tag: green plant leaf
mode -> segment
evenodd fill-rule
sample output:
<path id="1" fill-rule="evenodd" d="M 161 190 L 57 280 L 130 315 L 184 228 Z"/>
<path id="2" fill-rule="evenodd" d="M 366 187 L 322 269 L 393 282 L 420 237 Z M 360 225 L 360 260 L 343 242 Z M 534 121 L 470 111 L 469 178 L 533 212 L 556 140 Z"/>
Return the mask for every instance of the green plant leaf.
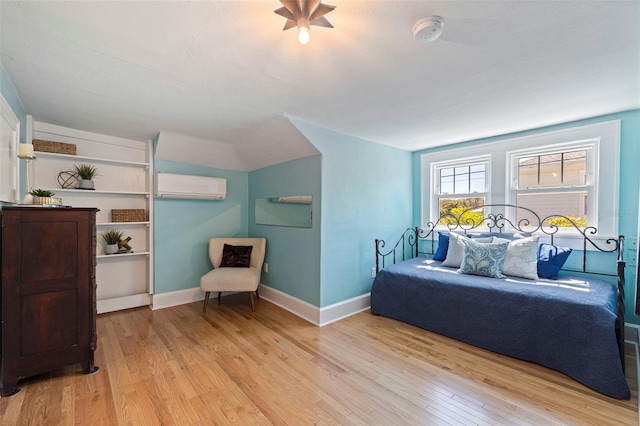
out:
<path id="1" fill-rule="evenodd" d="M 55 195 L 55 193 L 49 190 L 39 189 L 34 189 L 29 193 L 33 196 L 42 197 L 51 197 Z"/>
<path id="2" fill-rule="evenodd" d="M 106 244 L 118 244 L 123 237 L 123 232 L 117 230 L 111 229 L 102 233 L 102 237 Z"/>
<path id="3" fill-rule="evenodd" d="M 98 175 L 98 168 L 90 164 L 77 164 L 73 166 L 75 167 L 76 172 L 81 179 L 86 180 L 91 180 Z"/>

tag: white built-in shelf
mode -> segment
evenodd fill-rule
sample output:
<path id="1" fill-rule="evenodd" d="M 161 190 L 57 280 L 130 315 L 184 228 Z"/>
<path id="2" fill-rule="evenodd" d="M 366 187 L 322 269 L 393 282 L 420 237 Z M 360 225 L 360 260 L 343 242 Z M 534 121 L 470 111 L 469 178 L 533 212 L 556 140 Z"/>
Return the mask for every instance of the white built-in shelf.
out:
<path id="1" fill-rule="evenodd" d="M 96 257 L 97 259 L 110 258 L 121 258 L 135 256 L 145 255 L 149 255 L 150 253 L 149 251 L 146 251 L 142 252 L 136 252 L 128 253 L 103 255 L 97 255 Z"/>
<path id="2" fill-rule="evenodd" d="M 56 193 L 63 192 L 86 195 L 104 194 L 109 195 L 121 195 L 144 196 L 148 197 L 150 192 L 130 191 L 115 191 L 93 190 L 84 190 L 69 188 L 46 188 L 46 189 Z"/>
<path id="3" fill-rule="evenodd" d="M 140 162 L 136 162 L 121 160 L 116 160 L 94 157 L 82 156 L 66 154 L 51 153 L 49 152 L 35 151 L 36 158 L 41 157 L 45 157 L 63 159 L 84 160 L 88 161 L 92 161 L 104 163 L 117 164 L 131 166 L 144 167 L 148 167 L 149 163 Z"/>
<path id="4" fill-rule="evenodd" d="M 95 224 L 98 226 L 117 226 L 136 225 L 144 225 L 149 226 L 151 222 L 147 221 L 141 221 L 137 222 L 102 222 Z"/>
<path id="5" fill-rule="evenodd" d="M 33 121 L 31 126 L 27 125 L 27 140 L 37 139 L 76 144 L 81 155 L 75 155 L 35 151 L 32 187 L 49 189 L 64 200 L 64 204 L 80 207 L 94 207 L 98 209 L 95 237 L 96 249 L 96 305 L 99 313 L 150 305 L 153 292 L 154 267 L 153 256 L 153 164 L 151 150 L 151 143 L 114 137 Z M 85 190 L 73 188 L 59 188 L 57 175 L 74 170 L 73 164 L 93 163 L 99 170 L 99 177 L 96 181 L 96 190 Z M 133 253 L 107 254 L 102 249 L 102 239 L 99 235 L 108 229 L 119 229 L 135 241 Z M 113 222 L 109 212 L 115 209 L 145 209 L 147 216 L 136 222 Z"/>

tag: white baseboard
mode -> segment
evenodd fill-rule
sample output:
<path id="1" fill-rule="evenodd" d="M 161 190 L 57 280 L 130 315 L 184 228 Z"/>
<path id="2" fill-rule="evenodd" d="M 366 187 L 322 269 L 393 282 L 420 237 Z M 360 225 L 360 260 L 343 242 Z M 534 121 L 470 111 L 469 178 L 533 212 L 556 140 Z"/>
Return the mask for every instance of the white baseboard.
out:
<path id="1" fill-rule="evenodd" d="M 361 295 L 354 298 L 321 308 L 315 306 L 268 286 L 261 284 L 259 288 L 260 297 L 300 317 L 313 324 L 321 327 L 341 319 L 369 309 L 370 305 L 370 294 Z"/>
<path id="2" fill-rule="evenodd" d="M 116 311 L 149 305 L 151 301 L 151 297 L 147 292 L 142 294 L 139 294 L 97 301 L 96 305 L 97 305 L 96 309 L 98 314 Z"/>
<path id="3" fill-rule="evenodd" d="M 204 300 L 204 295 L 205 293 L 200 290 L 200 287 L 192 288 L 165 293 L 154 294 L 152 297 L 152 310 L 156 310 L 184 304 L 192 303 L 197 301 Z"/>
<path id="4" fill-rule="evenodd" d="M 152 297 L 152 304 L 151 309 L 156 310 L 204 300 L 205 294 L 198 286 L 193 288 L 185 289 L 166 293 L 154 294 Z M 222 296 L 224 296 L 236 293 L 237 292 L 222 292 Z M 215 297 L 217 297 L 217 292 L 215 292 Z"/>
<path id="5" fill-rule="evenodd" d="M 640 325 L 633 324 L 629 323 L 625 323 L 625 341 L 633 343 L 640 346 Z"/>
<path id="6" fill-rule="evenodd" d="M 352 298 L 320 309 L 320 327 L 331 323 L 364 311 L 369 309 L 371 300 L 370 293 L 369 293 Z"/>
<path id="7" fill-rule="evenodd" d="M 315 325 L 319 325 L 319 321 L 320 317 L 319 312 L 319 308 L 306 302 L 268 286 L 261 284 L 258 289 L 259 291 L 260 297 L 298 316 Z"/>

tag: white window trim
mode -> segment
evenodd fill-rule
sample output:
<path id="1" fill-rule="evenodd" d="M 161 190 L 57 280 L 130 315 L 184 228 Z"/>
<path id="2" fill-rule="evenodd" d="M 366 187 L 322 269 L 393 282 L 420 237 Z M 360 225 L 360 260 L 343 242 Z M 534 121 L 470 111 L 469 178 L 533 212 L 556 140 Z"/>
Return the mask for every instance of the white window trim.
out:
<path id="1" fill-rule="evenodd" d="M 507 169 L 510 165 L 508 155 L 512 151 L 538 148 L 565 144 L 569 141 L 589 141 L 599 139 L 597 170 L 602 170 L 595 184 L 595 188 L 607 188 L 603 191 L 598 191 L 597 225 L 598 235 L 595 241 L 618 236 L 618 219 L 617 214 L 619 202 L 620 119 L 573 127 L 563 129 L 496 141 L 446 149 L 432 150 L 421 155 L 421 222 L 424 227 L 429 221 L 437 219 L 437 208 L 434 216 L 431 204 L 431 197 L 434 183 L 433 164 L 480 158 L 484 156 L 489 157 L 490 170 L 488 174 L 491 184 L 489 192 L 491 199 L 486 202 L 496 204 L 507 203 L 511 183 L 507 180 Z"/>
<path id="2" fill-rule="evenodd" d="M 485 164 L 485 191 L 482 193 L 476 193 L 485 197 L 485 204 L 491 204 L 491 157 L 487 155 L 472 157 L 462 158 L 450 161 L 444 161 L 431 164 L 431 186 L 432 186 L 430 194 L 439 194 L 440 189 L 439 184 L 438 170 L 442 168 L 448 167 L 465 166 L 471 164 L 477 164 L 481 163 Z M 432 206 L 431 217 L 434 220 L 439 217 L 439 206 L 435 202 Z M 447 198 L 456 198 L 473 197 L 475 193 L 466 193 L 462 194 L 448 194 Z"/>
<path id="3" fill-rule="evenodd" d="M 598 195 L 600 191 L 597 191 L 599 174 L 596 171 L 599 166 L 600 138 L 551 145 L 547 145 L 537 148 L 530 148 L 507 152 L 508 172 L 505 202 L 515 206 L 518 182 L 517 158 L 530 155 L 533 156 L 543 155 L 551 153 L 572 151 L 577 150 L 587 150 L 587 168 L 586 185 L 578 187 L 587 191 L 588 197 L 587 212 L 590 220 L 589 224 L 599 224 Z M 557 190 L 563 191 L 561 186 L 557 188 L 541 188 L 539 192 L 553 192 Z M 577 232 L 574 228 L 567 231 L 560 230 L 559 233 L 573 232 Z"/>

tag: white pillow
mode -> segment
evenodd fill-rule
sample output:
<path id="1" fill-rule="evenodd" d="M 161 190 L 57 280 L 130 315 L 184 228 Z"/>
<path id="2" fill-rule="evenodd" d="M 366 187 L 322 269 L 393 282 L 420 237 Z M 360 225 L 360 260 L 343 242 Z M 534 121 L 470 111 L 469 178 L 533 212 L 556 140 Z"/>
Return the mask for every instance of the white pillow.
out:
<path id="1" fill-rule="evenodd" d="M 502 273 L 506 275 L 536 280 L 538 279 L 537 268 L 537 256 L 539 241 L 539 236 L 535 236 L 519 239 L 512 241 L 499 238 L 494 238 L 493 243 L 505 242 L 509 242 L 505 259 L 502 268 Z"/>
<path id="2" fill-rule="evenodd" d="M 464 254 L 464 246 L 463 239 L 468 239 L 467 237 L 462 235 L 451 232 L 450 234 L 449 245 L 446 257 L 441 266 L 456 268 L 460 268 Z M 474 238 L 473 241 L 480 243 L 490 243 L 493 241 L 494 237 L 487 237 L 485 238 Z"/>

